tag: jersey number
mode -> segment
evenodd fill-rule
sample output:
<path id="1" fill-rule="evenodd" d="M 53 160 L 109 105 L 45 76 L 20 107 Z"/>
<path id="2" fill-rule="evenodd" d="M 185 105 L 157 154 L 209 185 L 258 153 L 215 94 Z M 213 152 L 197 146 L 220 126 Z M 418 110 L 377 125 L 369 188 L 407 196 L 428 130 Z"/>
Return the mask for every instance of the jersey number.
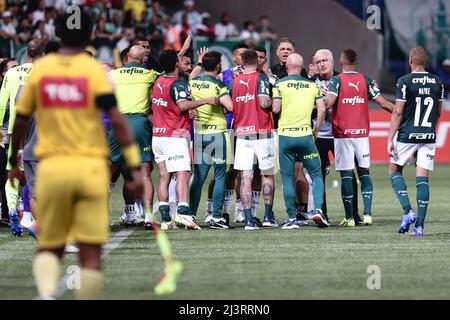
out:
<path id="1" fill-rule="evenodd" d="M 420 126 L 421 127 L 431 127 L 432 123 L 428 121 L 429 117 L 431 113 L 432 109 L 434 103 L 432 98 L 428 97 L 424 99 L 424 104 L 427 108 L 421 124 L 419 124 L 420 120 L 421 110 L 422 98 L 417 96 L 416 101 L 416 105 L 414 122 L 414 126 L 416 127 Z"/>

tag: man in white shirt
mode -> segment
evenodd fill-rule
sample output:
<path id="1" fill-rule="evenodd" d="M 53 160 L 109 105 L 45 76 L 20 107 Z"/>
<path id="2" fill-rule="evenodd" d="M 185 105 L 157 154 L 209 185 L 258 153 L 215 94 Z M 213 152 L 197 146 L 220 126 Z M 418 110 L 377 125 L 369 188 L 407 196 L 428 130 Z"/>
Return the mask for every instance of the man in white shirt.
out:
<path id="1" fill-rule="evenodd" d="M 230 17 L 228 12 L 224 12 L 221 16 L 220 22 L 215 24 L 215 30 L 216 40 L 225 40 L 229 38 L 236 37 L 238 37 L 239 33 L 238 29 L 237 28 L 234 24 L 230 22 Z"/>

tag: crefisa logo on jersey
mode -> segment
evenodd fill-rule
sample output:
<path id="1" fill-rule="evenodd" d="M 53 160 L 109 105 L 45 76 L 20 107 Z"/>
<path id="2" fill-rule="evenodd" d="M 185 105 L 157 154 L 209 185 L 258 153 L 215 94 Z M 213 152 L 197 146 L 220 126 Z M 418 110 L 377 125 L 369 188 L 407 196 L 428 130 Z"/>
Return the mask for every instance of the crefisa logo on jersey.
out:
<path id="1" fill-rule="evenodd" d="M 120 70 L 120 73 L 127 73 L 131 75 L 134 74 L 142 74 L 144 73 L 144 69 L 142 68 L 137 68 L 134 67 L 130 68 L 124 68 Z"/>
<path id="2" fill-rule="evenodd" d="M 246 103 L 250 101 L 255 100 L 255 96 L 254 94 L 250 94 L 248 93 L 244 96 L 240 96 L 236 97 L 236 102 L 241 102 Z"/>
<path id="3" fill-rule="evenodd" d="M 195 82 L 192 84 L 192 88 L 201 89 L 209 89 L 210 85 L 206 83 L 195 83 Z"/>
<path id="4" fill-rule="evenodd" d="M 421 78 L 413 78 L 412 81 L 413 84 L 423 84 L 421 85 L 430 84 L 436 84 L 436 80 L 437 79 L 433 78 L 427 76 L 425 76 Z"/>
<path id="5" fill-rule="evenodd" d="M 152 98 L 152 103 L 156 105 L 157 106 L 167 107 L 168 106 L 168 102 L 164 100 L 161 98 L 155 99 L 157 98 Z"/>
<path id="6" fill-rule="evenodd" d="M 354 106 L 356 104 L 361 104 L 365 103 L 365 99 L 358 96 L 355 96 L 351 98 L 346 98 L 342 99 L 342 103 L 345 104 L 350 104 Z"/>
<path id="7" fill-rule="evenodd" d="M 295 88 L 297 90 L 305 88 L 309 88 L 309 84 L 307 83 L 298 82 L 294 83 L 290 83 L 286 86 L 289 88 Z"/>

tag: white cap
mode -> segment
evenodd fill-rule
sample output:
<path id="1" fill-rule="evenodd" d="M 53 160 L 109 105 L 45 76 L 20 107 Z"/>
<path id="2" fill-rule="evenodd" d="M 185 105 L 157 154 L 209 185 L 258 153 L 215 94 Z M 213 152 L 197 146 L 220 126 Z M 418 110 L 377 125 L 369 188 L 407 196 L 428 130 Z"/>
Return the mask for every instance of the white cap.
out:
<path id="1" fill-rule="evenodd" d="M 206 18 L 210 18 L 211 17 L 210 13 L 206 12 L 205 12 L 201 14 L 201 17 L 202 19 Z"/>
<path id="2" fill-rule="evenodd" d="M 183 3 L 185 5 L 189 5 L 194 6 L 194 2 L 195 4 L 194 0 L 184 0 Z"/>
<path id="3" fill-rule="evenodd" d="M 444 61 L 443 59 L 442 65 L 445 66 L 450 66 L 450 59 L 445 59 Z"/>
<path id="4" fill-rule="evenodd" d="M 11 18 L 12 16 L 11 12 L 10 11 L 6 11 L 2 14 L 2 18 L 9 18 L 7 17 Z"/>

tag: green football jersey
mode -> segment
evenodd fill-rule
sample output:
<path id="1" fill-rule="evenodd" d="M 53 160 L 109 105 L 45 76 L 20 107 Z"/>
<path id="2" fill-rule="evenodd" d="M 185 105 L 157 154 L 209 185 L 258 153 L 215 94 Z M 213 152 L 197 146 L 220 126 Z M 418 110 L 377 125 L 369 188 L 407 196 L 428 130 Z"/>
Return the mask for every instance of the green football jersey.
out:
<path id="1" fill-rule="evenodd" d="M 206 104 L 195 109 L 195 132 L 201 134 L 210 134 L 214 133 L 225 132 L 227 128 L 227 123 L 224 112 L 224 109 L 222 105 L 214 105 Z M 193 101 L 215 96 L 219 98 L 225 95 L 229 95 L 229 90 L 221 81 L 207 75 L 199 77 L 197 77 L 191 80 L 189 84 Z"/>
<path id="2" fill-rule="evenodd" d="M 438 114 L 438 102 L 443 100 L 444 89 L 442 80 L 436 76 L 427 72 L 413 72 L 400 78 L 397 83 L 396 88 L 396 99 L 405 102 L 402 119 L 399 127 L 397 141 L 405 143 L 434 143 L 436 140 L 436 126 Z"/>

